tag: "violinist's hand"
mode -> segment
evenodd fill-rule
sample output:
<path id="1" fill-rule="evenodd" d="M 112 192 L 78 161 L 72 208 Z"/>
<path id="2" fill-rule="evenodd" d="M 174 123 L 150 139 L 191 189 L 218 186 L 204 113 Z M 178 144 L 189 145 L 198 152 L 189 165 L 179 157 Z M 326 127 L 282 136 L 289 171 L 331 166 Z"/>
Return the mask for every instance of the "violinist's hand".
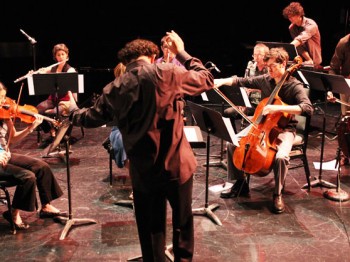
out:
<path id="1" fill-rule="evenodd" d="M 0 153 L 0 165 L 1 163 L 2 167 L 5 167 L 10 159 L 11 158 L 11 154 L 5 151 L 6 150 L 1 150 Z"/>
<path id="2" fill-rule="evenodd" d="M 327 101 L 335 103 L 336 101 L 336 97 L 334 97 L 332 92 L 330 91 L 328 91 L 327 94 Z"/>
<path id="3" fill-rule="evenodd" d="M 43 122 L 43 116 L 39 114 L 34 114 L 35 120 L 33 122 L 31 127 L 29 128 L 32 130 L 33 130 Z"/>

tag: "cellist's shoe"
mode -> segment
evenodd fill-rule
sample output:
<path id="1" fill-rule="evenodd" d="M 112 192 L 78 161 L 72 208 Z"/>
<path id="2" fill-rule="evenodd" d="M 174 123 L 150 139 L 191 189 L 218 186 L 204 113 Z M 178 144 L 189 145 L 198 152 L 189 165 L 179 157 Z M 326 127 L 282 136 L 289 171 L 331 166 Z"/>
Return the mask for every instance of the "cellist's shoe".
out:
<path id="1" fill-rule="evenodd" d="M 282 194 L 278 195 L 274 194 L 273 197 L 273 207 L 272 211 L 277 214 L 280 214 L 284 212 L 285 210 L 285 205 L 284 201 L 282 197 Z"/>
<path id="2" fill-rule="evenodd" d="M 248 184 L 245 179 L 238 179 L 233 186 L 229 189 L 221 192 L 220 197 L 223 198 L 233 198 L 241 196 L 248 197 L 249 197 L 249 188 Z"/>

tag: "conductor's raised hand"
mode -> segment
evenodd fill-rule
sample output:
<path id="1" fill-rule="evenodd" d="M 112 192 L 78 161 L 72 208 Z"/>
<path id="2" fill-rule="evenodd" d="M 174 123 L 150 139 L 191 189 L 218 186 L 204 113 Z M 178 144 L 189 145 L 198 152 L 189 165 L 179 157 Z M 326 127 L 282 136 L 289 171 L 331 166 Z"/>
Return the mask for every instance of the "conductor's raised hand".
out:
<path id="1" fill-rule="evenodd" d="M 184 43 L 180 36 L 175 32 L 172 29 L 171 32 L 167 32 L 166 35 L 167 38 L 166 39 L 169 50 L 176 55 L 180 52 L 184 50 Z"/>

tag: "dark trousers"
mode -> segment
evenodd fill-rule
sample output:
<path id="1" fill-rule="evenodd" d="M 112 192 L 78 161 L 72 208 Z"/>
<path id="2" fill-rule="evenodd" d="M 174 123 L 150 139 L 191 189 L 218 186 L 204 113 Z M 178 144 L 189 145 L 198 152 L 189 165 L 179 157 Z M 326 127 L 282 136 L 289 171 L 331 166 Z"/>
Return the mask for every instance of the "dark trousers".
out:
<path id="1" fill-rule="evenodd" d="M 43 160 L 20 154 L 12 153 L 10 161 L 5 168 L 0 168 L 0 179 L 14 181 L 17 185 L 12 203 L 13 208 L 14 208 L 26 211 L 35 211 L 36 187 L 37 187 L 39 194 L 41 204 L 45 205 L 53 200 L 58 198 L 63 195 L 63 193 L 48 164 Z"/>
<path id="2" fill-rule="evenodd" d="M 153 190 L 149 193 L 145 193 L 134 189 L 133 193 L 134 197 L 135 213 L 142 253 L 143 261 L 146 262 L 154 262 L 152 261 L 162 262 L 166 260 L 165 256 L 166 236 L 166 227 L 167 199 L 172 209 L 173 241 L 173 249 L 175 261 L 192 261 L 194 246 L 194 230 L 192 210 L 192 195 L 193 179 L 192 177 L 184 184 L 179 186 L 177 181 L 170 182 L 165 186 L 161 188 Z"/>

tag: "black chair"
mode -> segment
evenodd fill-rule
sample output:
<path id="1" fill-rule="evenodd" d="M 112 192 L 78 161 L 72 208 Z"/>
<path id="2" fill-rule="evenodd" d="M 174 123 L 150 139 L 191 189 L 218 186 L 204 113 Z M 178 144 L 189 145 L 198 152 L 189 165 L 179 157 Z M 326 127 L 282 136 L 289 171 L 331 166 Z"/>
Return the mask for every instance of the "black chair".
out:
<path id="1" fill-rule="evenodd" d="M 296 115 L 296 119 L 298 120 L 297 129 L 297 134 L 295 139 L 293 145 L 292 149 L 290 153 L 290 163 L 289 170 L 301 167 L 304 167 L 304 169 L 306 177 L 308 187 L 306 188 L 310 191 L 311 187 L 310 182 L 310 177 L 311 175 L 308 163 L 307 154 L 306 155 L 307 150 L 309 131 L 310 124 L 311 120 L 311 116 L 308 116 Z M 295 163 L 294 159 L 298 159 L 301 160 L 301 163 Z"/>
<path id="2" fill-rule="evenodd" d="M 5 194 L 4 196 L 0 195 L 0 199 L 3 203 L 7 205 L 8 209 L 8 212 L 12 215 L 12 207 L 10 195 L 7 189 L 9 187 L 17 186 L 18 185 L 14 182 L 6 181 L 0 181 L 0 188 L 4 193 Z M 12 218 L 10 223 L 11 225 L 11 230 L 12 234 L 16 234 L 16 229 L 12 216 L 11 217 Z"/>
<path id="3" fill-rule="evenodd" d="M 109 155 L 109 181 L 111 187 L 113 184 L 113 167 L 114 151 L 112 147 L 111 142 L 108 135 L 108 137 L 103 141 L 102 145 L 107 151 Z"/>

